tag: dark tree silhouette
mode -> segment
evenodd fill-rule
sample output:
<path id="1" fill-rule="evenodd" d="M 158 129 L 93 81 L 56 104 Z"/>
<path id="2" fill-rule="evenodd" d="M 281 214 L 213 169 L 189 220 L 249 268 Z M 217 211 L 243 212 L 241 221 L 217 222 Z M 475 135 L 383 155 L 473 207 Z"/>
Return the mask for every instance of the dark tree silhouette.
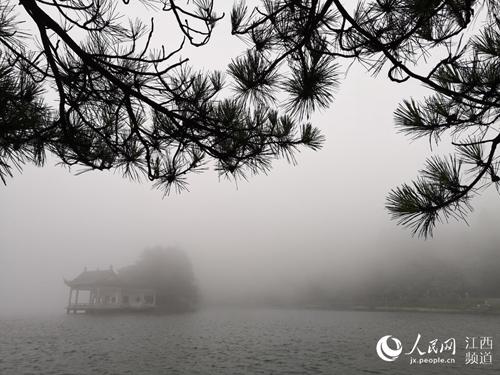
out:
<path id="1" fill-rule="evenodd" d="M 386 206 L 398 223 L 410 227 L 415 235 L 430 236 L 436 223 L 451 217 L 463 219 L 471 208 L 470 199 L 484 186 L 494 184 L 498 190 L 500 179 L 498 171 L 500 164 L 496 148 L 500 139 L 498 119 L 500 112 L 500 35 L 499 1 L 494 0 L 479 1 L 469 0 L 380 0 L 361 2 L 352 10 L 346 8 L 341 0 L 262 0 L 260 7 L 248 8 L 243 1 L 235 5 L 232 12 L 233 32 L 252 44 L 245 57 L 235 60 L 230 67 L 230 73 L 236 78 L 239 97 L 263 103 L 273 103 L 280 90 L 286 97 L 284 107 L 300 116 L 308 115 L 314 109 L 328 106 L 332 99 L 332 87 L 337 81 L 337 62 L 347 59 L 360 61 L 373 75 L 385 71 L 390 80 L 401 83 L 411 79 L 420 81 L 434 93 L 419 103 L 411 99 L 403 103 L 395 112 L 396 126 L 412 138 L 428 137 L 430 142 L 439 142 L 446 132 L 457 150 L 449 157 L 431 157 L 417 180 L 410 184 L 405 184 L 390 192 Z"/>
<path id="2" fill-rule="evenodd" d="M 135 6 L 142 5 L 157 18 L 176 23 L 184 41 L 170 51 L 163 45 L 155 44 L 155 17 L 146 25 L 139 20 L 126 17 L 132 6 L 128 0 L 22 0 L 1 2 L 0 10 L 0 179 L 12 174 L 12 167 L 21 167 L 24 162 L 44 163 L 46 151 L 54 153 L 65 166 L 84 166 L 84 171 L 118 169 L 131 178 L 146 177 L 168 193 L 172 187 L 180 190 L 186 187 L 186 175 L 190 172 L 200 172 L 211 159 L 220 174 L 235 176 L 268 170 L 273 159 L 284 156 L 290 158 L 299 146 L 304 145 L 318 150 L 323 138 L 315 127 L 257 104 L 251 105 L 238 98 L 223 98 L 224 75 L 220 72 L 197 72 L 187 66 L 188 59 L 179 56 L 186 41 L 195 47 L 208 44 L 215 24 L 222 18 L 213 11 L 213 1 L 137 0 Z M 42 101 L 42 92 L 50 86 L 58 94 L 58 108 L 48 108 Z M 19 19 L 27 20 L 32 27 L 27 33 Z"/>
<path id="3" fill-rule="evenodd" d="M 350 10 L 339 0 L 261 0 L 258 7 L 248 7 L 243 1 L 235 4 L 231 13 L 232 31 L 250 45 L 246 53 L 232 61 L 228 68 L 236 95 L 230 99 L 221 99 L 222 73 L 196 73 L 186 67 L 186 60 L 174 60 L 180 49 L 168 52 L 151 48 L 154 22 L 148 27 L 136 22 L 118 23 L 116 3 L 109 0 L 21 0 L 18 7 L 37 25 L 41 51 L 26 50 L 9 6 L 3 6 L 0 21 L 0 40 L 5 71 L 15 70 L 18 79 L 7 73 L 5 80 L 13 95 L 19 95 L 28 104 L 30 121 L 12 122 L 0 131 L 0 173 L 9 174 L 9 164 L 19 165 L 25 160 L 43 163 L 43 151 L 47 149 L 57 154 L 63 163 L 83 165 L 91 169 L 119 168 L 132 177 L 144 175 L 168 191 L 171 187 L 184 188 L 186 173 L 200 170 L 211 157 L 220 172 L 231 175 L 268 169 L 272 159 L 278 156 L 293 158 L 293 152 L 300 144 L 319 149 L 323 137 L 310 124 L 300 125 L 314 110 L 325 108 L 331 103 L 338 80 L 339 62 L 357 60 L 373 74 L 386 72 L 391 81 L 401 83 L 411 79 L 419 81 L 432 90 L 432 95 L 420 102 L 411 99 L 403 103 L 394 114 L 400 130 L 414 138 L 429 137 L 430 142 L 439 142 L 446 132 L 457 151 L 449 157 L 431 157 L 417 180 L 394 189 L 388 196 L 387 207 L 395 219 L 418 235 L 429 236 L 438 221 L 464 217 L 471 208 L 470 200 L 484 185 L 499 184 L 497 146 L 500 141 L 498 130 L 500 74 L 499 70 L 500 38 L 499 2 L 495 0 L 374 0 L 360 3 Z M 192 45 L 206 44 L 219 17 L 213 13 L 211 0 L 197 0 L 184 9 L 174 0 L 139 0 L 144 4 L 173 14 L 181 32 Z M 38 82 L 52 82 L 59 95 L 59 107 L 51 112 L 39 102 Z"/>
<path id="4" fill-rule="evenodd" d="M 152 288 L 156 290 L 156 303 L 158 311 L 184 311 L 193 310 L 197 308 L 200 296 L 192 268 L 191 262 L 186 253 L 178 249 L 156 247 L 144 250 L 139 259 L 135 264 L 119 270 L 118 275 L 122 281 L 131 285 Z"/>
<path id="5" fill-rule="evenodd" d="M 50 112 L 40 98 L 41 87 L 24 73 L 9 66 L 5 59 L 0 62 L 0 178 L 5 184 L 5 175 L 11 175 L 12 166 L 19 168 L 27 159 L 39 165 L 44 163 L 44 151 L 45 144 L 44 139 L 41 135 L 50 131 L 49 127 Z"/>

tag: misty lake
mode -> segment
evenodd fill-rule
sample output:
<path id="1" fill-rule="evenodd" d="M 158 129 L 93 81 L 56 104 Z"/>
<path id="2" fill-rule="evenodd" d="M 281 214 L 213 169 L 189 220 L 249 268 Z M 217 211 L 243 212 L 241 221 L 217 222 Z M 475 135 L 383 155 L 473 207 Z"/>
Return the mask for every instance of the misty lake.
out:
<path id="1" fill-rule="evenodd" d="M 191 314 L 159 316 L 137 315 L 106 316 L 70 315 L 0 318 L 0 375 L 36 374 L 309 374 L 400 374 L 404 373 L 427 374 L 470 374 L 497 373 L 500 369 L 500 316 L 432 313 L 264 309 L 219 309 L 202 310 Z M 421 336 L 418 346 L 424 352 L 432 339 L 443 341 L 450 338 L 456 339 L 456 354 L 447 356 L 455 360 L 455 364 L 428 364 L 410 365 L 410 355 L 404 354 L 411 350 L 419 332 Z M 466 365 L 466 337 L 492 337 L 491 364 Z M 379 339 L 390 334 L 399 339 L 403 346 L 403 354 L 393 362 L 384 362 L 377 355 L 375 348 Z M 480 356 L 487 352 L 479 348 L 475 350 Z M 425 354 L 419 358 L 439 356 Z"/>

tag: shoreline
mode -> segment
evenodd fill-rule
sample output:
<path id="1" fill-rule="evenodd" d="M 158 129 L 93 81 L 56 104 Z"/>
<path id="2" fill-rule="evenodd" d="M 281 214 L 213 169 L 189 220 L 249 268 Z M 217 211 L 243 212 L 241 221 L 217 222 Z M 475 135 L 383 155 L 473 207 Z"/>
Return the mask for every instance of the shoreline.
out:
<path id="1" fill-rule="evenodd" d="M 336 311 L 355 311 L 378 312 L 407 312 L 430 313 L 448 313 L 463 314 L 486 315 L 500 315 L 500 310 L 484 310 L 469 308 L 456 308 L 448 307 L 444 308 L 438 307 L 421 307 L 391 306 L 376 306 L 372 307 L 366 306 L 325 306 L 304 306 L 304 308 L 309 309 L 329 310 Z"/>

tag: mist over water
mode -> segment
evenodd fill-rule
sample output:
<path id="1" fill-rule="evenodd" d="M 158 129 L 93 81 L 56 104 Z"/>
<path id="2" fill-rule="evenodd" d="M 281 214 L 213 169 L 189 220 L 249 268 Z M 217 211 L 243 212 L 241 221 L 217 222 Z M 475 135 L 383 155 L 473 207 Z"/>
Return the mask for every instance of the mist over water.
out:
<path id="1" fill-rule="evenodd" d="M 440 225 L 434 239 L 425 241 L 411 236 L 392 222 L 383 207 L 386 193 L 396 185 L 411 178 L 422 164 L 427 147 L 426 143 L 410 142 L 393 130 L 392 111 L 411 85 L 388 85 L 351 70 L 350 80 L 345 81 L 332 109 L 311 119 L 324 129 L 327 140 L 323 151 L 300 153 L 296 167 L 279 160 L 269 175 L 250 176 L 248 181 L 219 180 L 214 171 L 191 177 L 190 192 L 164 197 L 146 183 L 130 182 L 117 174 L 96 172 L 73 176 L 50 160 L 44 168 L 27 167 L 4 187 L 0 196 L 0 281 L 1 311 L 62 310 L 67 292 L 62 278 L 73 278 L 86 267 L 106 269 L 111 265 L 118 268 L 134 263 L 143 249 L 154 246 L 177 247 L 187 253 L 206 301 L 226 303 L 266 298 L 289 299 L 301 291 L 315 285 L 331 290 L 361 288 L 382 274 L 397 273 L 400 266 L 411 267 L 412 262 L 431 265 L 436 262 L 445 263 L 471 276 L 483 273 L 483 267 L 496 264 L 499 236 L 495 228 L 499 202 L 496 192 L 491 190 L 476 200 L 476 210 L 469 217 L 469 227 L 463 222 Z M 385 94 L 373 102 L 373 94 L 382 88 Z"/>

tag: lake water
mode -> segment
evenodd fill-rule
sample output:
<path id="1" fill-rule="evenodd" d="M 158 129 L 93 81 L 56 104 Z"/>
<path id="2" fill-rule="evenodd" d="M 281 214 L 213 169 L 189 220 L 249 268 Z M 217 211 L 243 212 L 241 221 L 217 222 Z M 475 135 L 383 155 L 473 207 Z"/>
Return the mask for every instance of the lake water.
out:
<path id="1" fill-rule="evenodd" d="M 500 316 L 431 313 L 261 309 L 209 309 L 190 314 L 162 316 L 131 315 L 113 316 L 65 315 L 30 318 L 0 318 L 0 375 L 41 374 L 152 374 L 339 374 L 477 374 L 498 373 L 500 369 Z M 375 348 L 379 337 L 391 334 L 402 342 L 403 352 L 394 362 L 385 362 L 378 357 Z M 456 353 L 445 352 L 427 354 L 429 342 L 437 338 L 441 342 L 450 338 L 456 339 Z M 409 364 L 412 355 L 418 359 L 440 357 L 454 360 L 455 364 Z M 465 365 L 466 352 L 478 354 L 475 358 L 484 361 L 491 359 L 491 364 Z M 420 332 L 421 338 L 417 346 L 425 354 L 409 354 Z M 466 349 L 465 339 L 475 337 L 477 349 Z M 492 337 L 493 350 L 485 349 L 489 343 L 483 339 L 484 347 L 480 350 L 481 337 Z"/>

